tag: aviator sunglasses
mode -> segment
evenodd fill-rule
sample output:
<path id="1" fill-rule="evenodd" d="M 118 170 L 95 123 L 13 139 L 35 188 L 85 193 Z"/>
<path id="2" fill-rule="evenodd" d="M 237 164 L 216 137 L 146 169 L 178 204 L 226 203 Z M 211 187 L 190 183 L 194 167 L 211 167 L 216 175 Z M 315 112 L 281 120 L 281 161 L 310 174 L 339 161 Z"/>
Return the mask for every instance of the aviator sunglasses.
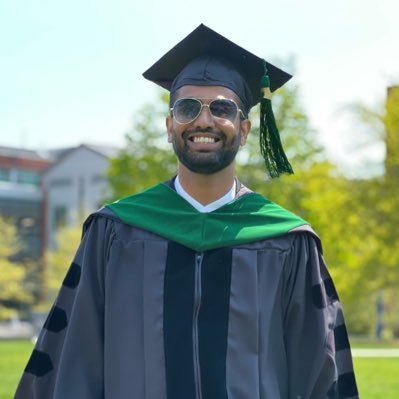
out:
<path id="1" fill-rule="evenodd" d="M 235 120 L 238 112 L 240 113 L 242 118 L 245 119 L 244 113 L 242 111 L 234 101 L 230 99 L 214 99 L 207 104 L 202 102 L 201 99 L 193 98 L 181 98 L 176 101 L 170 111 L 177 123 L 182 124 L 187 124 L 195 120 L 200 114 L 203 107 L 208 107 L 211 114 L 214 117 L 228 120 L 232 122 Z"/>

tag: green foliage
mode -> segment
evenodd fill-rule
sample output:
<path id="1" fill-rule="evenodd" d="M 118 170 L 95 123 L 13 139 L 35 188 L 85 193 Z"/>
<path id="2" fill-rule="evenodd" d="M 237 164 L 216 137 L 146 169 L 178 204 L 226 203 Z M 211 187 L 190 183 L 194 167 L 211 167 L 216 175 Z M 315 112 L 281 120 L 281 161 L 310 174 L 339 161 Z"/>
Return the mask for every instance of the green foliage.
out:
<path id="1" fill-rule="evenodd" d="M 7 220 L 0 217 L 0 302 L 0 321 L 15 316 L 20 308 L 29 304 L 33 299 L 30 291 L 24 287 L 29 270 L 29 264 L 11 260 L 21 249 L 17 235 L 17 231 L 15 225 L 12 220 Z"/>
<path id="2" fill-rule="evenodd" d="M 111 186 L 112 196 L 111 201 L 143 190 L 162 181 L 166 180 L 176 173 L 176 161 L 172 150 L 167 141 L 166 129 L 163 124 L 168 106 L 168 95 L 160 95 L 160 102 L 153 105 L 145 105 L 138 113 L 133 127 L 131 131 L 127 133 L 126 138 L 127 143 L 125 147 L 116 158 L 112 159 L 107 175 Z"/>
<path id="3" fill-rule="evenodd" d="M 290 162 L 293 167 L 296 176 L 307 170 L 320 162 L 325 162 L 325 156 L 321 147 L 318 142 L 315 130 L 311 128 L 307 117 L 299 101 L 300 94 L 298 87 L 291 87 L 289 88 L 282 88 L 273 96 L 273 108 L 276 120 L 285 151 Z M 251 112 L 251 118 L 252 126 L 248 141 L 245 147 L 242 148 L 237 160 L 237 174 L 244 183 L 253 189 L 266 195 L 265 190 L 265 183 L 269 183 L 264 161 L 261 156 L 259 148 L 259 107 L 255 107 Z"/>
<path id="4" fill-rule="evenodd" d="M 348 267 L 357 274 L 352 286 L 359 289 L 347 290 L 349 314 L 356 314 L 352 321 L 352 325 L 357 332 L 361 332 L 366 325 L 371 333 L 373 329 L 373 324 L 375 320 L 375 307 L 376 293 L 380 292 L 383 298 L 386 312 L 384 321 L 387 335 L 399 336 L 399 297 L 391 292 L 397 292 L 399 285 L 399 252 L 397 243 L 399 219 L 399 153 L 398 149 L 399 125 L 399 110 L 397 106 L 399 99 L 399 88 L 392 88 L 385 106 L 377 105 L 370 108 L 362 104 L 355 104 L 351 106 L 351 111 L 359 123 L 359 130 L 366 133 L 366 144 L 373 144 L 377 141 L 384 141 L 386 148 L 385 175 L 367 179 L 349 181 L 351 195 L 348 202 L 348 206 L 352 211 L 354 223 L 351 229 L 352 236 L 350 242 L 354 251 L 346 256 Z"/>
<path id="5" fill-rule="evenodd" d="M 368 322 L 370 329 L 375 318 L 375 307 L 376 293 L 381 290 L 388 309 L 395 309 L 395 301 L 398 305 L 399 298 L 384 293 L 399 286 L 399 254 L 397 246 L 398 206 L 398 190 L 386 184 L 383 179 L 372 179 L 374 180 L 352 182 L 352 195 L 349 206 L 356 211 L 357 222 L 352 229 L 352 235 L 358 239 L 351 238 L 353 254 L 348 259 L 348 266 L 357 273 L 353 287 L 358 288 L 348 292 L 349 304 L 351 310 L 359 315 L 363 315 L 363 319 Z M 391 329 L 399 322 L 398 313 L 395 314 L 396 322 L 392 319 L 386 326 Z"/>
<path id="6" fill-rule="evenodd" d="M 57 244 L 56 249 L 48 250 L 46 254 L 46 280 L 47 302 L 45 306 L 47 306 L 53 302 L 60 288 L 61 284 L 72 261 L 79 245 L 82 233 L 82 229 L 80 225 L 74 225 L 70 226 L 66 226 L 58 230 L 56 240 Z"/>

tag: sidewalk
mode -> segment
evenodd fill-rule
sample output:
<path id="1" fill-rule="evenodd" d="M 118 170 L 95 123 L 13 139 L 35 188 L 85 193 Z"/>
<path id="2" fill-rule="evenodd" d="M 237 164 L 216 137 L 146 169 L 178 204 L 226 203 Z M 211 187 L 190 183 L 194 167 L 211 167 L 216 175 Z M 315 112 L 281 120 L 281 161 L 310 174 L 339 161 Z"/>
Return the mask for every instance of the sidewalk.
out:
<path id="1" fill-rule="evenodd" d="M 351 350 L 353 358 L 354 357 L 399 357 L 399 349 L 368 349 L 356 348 L 358 349 L 353 349 Z"/>
<path id="2" fill-rule="evenodd" d="M 0 339 L 31 339 L 34 334 L 34 330 L 32 324 L 27 322 L 21 321 L 17 319 L 7 322 L 0 322 Z"/>

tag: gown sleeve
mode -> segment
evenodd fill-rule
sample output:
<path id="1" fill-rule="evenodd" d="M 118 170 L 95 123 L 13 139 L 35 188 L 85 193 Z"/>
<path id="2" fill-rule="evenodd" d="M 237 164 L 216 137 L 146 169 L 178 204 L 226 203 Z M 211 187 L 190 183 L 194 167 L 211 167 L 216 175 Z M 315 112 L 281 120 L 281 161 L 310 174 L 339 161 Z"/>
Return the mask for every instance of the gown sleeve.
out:
<path id="1" fill-rule="evenodd" d="M 286 332 L 285 341 L 287 356 L 289 387 L 289 398 L 302 399 L 354 399 L 359 398 L 353 367 L 349 341 L 341 306 L 337 293 L 322 256 L 320 246 L 314 237 L 308 234 L 302 234 L 296 239 L 286 266 L 286 282 L 284 323 Z"/>
<path id="2" fill-rule="evenodd" d="M 104 327 L 104 275 L 109 249 L 112 243 L 113 235 L 113 222 L 105 218 L 91 217 L 85 224 L 82 240 L 75 257 L 66 275 L 59 293 L 40 333 L 36 344 L 20 381 L 14 399 L 85 399 L 89 398 L 96 399 L 103 398 L 103 349 Z"/>

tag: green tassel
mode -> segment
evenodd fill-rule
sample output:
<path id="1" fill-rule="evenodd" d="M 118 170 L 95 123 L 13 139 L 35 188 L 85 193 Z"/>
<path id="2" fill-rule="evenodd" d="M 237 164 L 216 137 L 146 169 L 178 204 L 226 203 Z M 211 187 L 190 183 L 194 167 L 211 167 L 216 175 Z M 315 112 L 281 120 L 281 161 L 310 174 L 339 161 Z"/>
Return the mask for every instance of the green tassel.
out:
<path id="1" fill-rule="evenodd" d="M 272 108 L 271 99 L 270 82 L 265 62 L 265 73 L 261 81 L 262 98 L 260 108 L 260 149 L 270 176 L 273 178 L 278 177 L 283 173 L 294 174 L 293 170 L 287 158 L 282 145 L 279 132 L 276 123 Z"/>

